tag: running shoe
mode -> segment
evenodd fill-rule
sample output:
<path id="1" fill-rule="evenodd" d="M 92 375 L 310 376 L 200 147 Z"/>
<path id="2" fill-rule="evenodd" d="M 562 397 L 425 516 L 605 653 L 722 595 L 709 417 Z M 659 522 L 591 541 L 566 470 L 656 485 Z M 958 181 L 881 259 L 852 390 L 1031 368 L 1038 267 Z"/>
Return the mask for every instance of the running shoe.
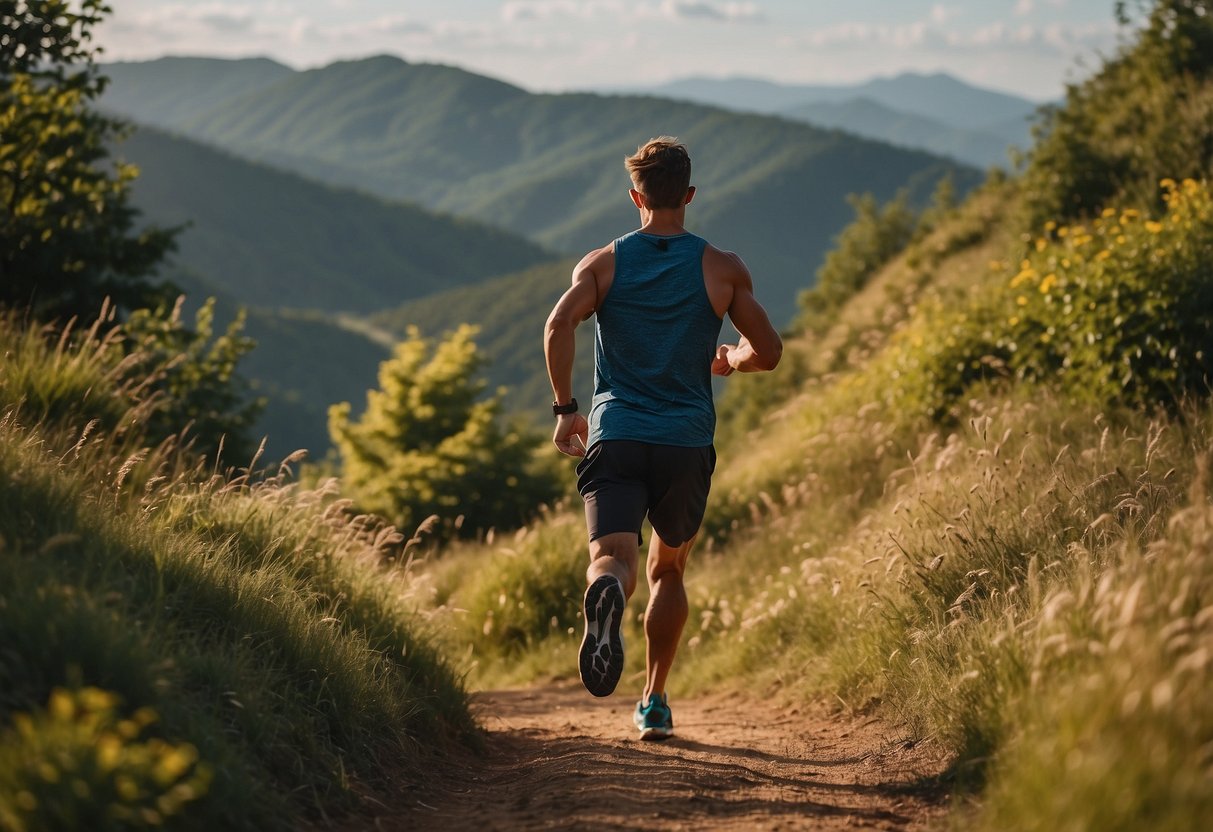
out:
<path id="1" fill-rule="evenodd" d="M 624 661 L 623 643 L 620 629 L 626 600 L 622 584 L 614 575 L 603 575 L 596 579 L 586 590 L 583 604 L 585 631 L 579 654 L 579 670 L 584 686 L 593 696 L 602 697 L 610 695 L 616 687 L 622 673 Z"/>
<path id="2" fill-rule="evenodd" d="M 640 732 L 640 739 L 649 741 L 663 740 L 672 736 L 674 732 L 671 712 L 665 694 L 651 694 L 646 705 L 643 700 L 638 702 L 633 717 L 635 726 Z"/>

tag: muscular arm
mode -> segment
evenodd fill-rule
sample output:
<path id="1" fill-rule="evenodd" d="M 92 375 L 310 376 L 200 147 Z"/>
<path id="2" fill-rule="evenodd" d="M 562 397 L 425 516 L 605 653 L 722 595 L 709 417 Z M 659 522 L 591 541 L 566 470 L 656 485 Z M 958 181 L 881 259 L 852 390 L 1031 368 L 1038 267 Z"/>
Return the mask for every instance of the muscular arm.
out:
<path id="1" fill-rule="evenodd" d="M 730 319 L 742 337 L 736 345 L 723 344 L 719 347 L 712 368 L 717 375 L 728 375 L 735 371 L 748 372 L 771 371 L 777 366 L 782 355 L 782 340 L 770 321 L 765 310 L 754 296 L 752 278 L 748 269 L 738 256 L 720 251 L 720 267 L 724 281 L 731 290 L 727 311 Z"/>
<path id="2" fill-rule="evenodd" d="M 593 314 L 599 302 L 599 286 L 608 275 L 599 276 L 596 271 L 604 271 L 609 265 L 605 259 L 612 251 L 608 248 L 591 252 L 574 268 L 571 287 L 559 299 L 546 320 L 544 335 L 544 348 L 547 369 L 556 403 L 567 403 L 573 398 L 572 383 L 572 370 L 575 353 L 575 328 Z M 584 456 L 584 445 L 588 432 L 588 425 L 582 414 L 569 414 L 558 417 L 553 440 L 560 452 L 575 456 Z"/>

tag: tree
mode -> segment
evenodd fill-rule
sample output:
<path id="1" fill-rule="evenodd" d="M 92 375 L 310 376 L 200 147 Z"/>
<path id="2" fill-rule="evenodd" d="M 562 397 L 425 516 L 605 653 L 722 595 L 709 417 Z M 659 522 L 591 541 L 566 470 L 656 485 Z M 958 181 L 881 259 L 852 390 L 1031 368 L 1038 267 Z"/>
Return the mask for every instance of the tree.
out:
<path id="1" fill-rule="evenodd" d="M 0 0 L 0 303 L 30 309 L 36 318 L 96 317 L 106 296 L 125 311 L 171 300 L 170 289 L 152 283 L 151 273 L 172 248 L 175 231 L 151 227 L 136 228 L 138 213 L 129 202 L 129 187 L 137 172 L 133 166 L 113 163 L 107 147 L 127 130 L 122 122 L 102 115 L 92 107 L 107 83 L 93 62 L 100 49 L 91 45 L 92 30 L 111 9 L 98 0 Z"/>
<path id="2" fill-rule="evenodd" d="M 379 369 L 379 389 L 368 392 L 366 412 L 359 422 L 351 422 L 349 403 L 334 405 L 329 412 L 329 430 L 341 460 L 341 472 L 345 486 L 360 508 L 387 517 L 403 529 L 411 529 L 432 514 L 464 533 L 496 527 L 517 527 L 542 503 L 552 500 L 559 492 L 554 474 L 535 465 L 536 438 L 514 428 L 504 428 L 498 423 L 501 395 L 482 399 L 486 383 L 475 375 L 484 361 L 473 340 L 477 328 L 464 324 L 434 347 L 414 326 Z"/>
<path id="3" fill-rule="evenodd" d="M 1213 4 L 1210 0 L 1158 0 L 1147 3 L 1117 4 L 1121 24 L 1141 27 L 1092 77 L 1068 87 L 1064 106 L 1053 108 L 1036 128 L 1037 142 L 1029 154 L 1023 181 L 1028 226 L 1037 231 L 1047 220 L 1062 223 L 1095 215 L 1112 200 L 1160 208 L 1158 184 L 1161 179 L 1206 178 L 1213 165 Z"/>

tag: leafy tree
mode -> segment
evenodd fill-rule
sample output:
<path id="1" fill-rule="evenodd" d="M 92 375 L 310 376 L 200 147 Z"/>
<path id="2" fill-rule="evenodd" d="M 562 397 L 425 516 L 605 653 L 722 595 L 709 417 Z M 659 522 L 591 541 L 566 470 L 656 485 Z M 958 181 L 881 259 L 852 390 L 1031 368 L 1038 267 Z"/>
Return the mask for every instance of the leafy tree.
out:
<path id="1" fill-rule="evenodd" d="M 360 508 L 385 516 L 402 528 L 411 529 L 432 514 L 464 532 L 493 527 L 517 527 L 540 504 L 558 496 L 556 476 L 535 466 L 535 438 L 516 429 L 503 428 L 498 422 L 501 394 L 483 399 L 485 383 L 474 375 L 485 361 L 473 341 L 477 328 L 464 324 L 434 347 L 414 327 L 379 369 L 379 389 L 368 392 L 366 412 L 359 422 L 351 422 L 348 402 L 331 407 L 328 428 L 341 459 L 343 481 Z"/>
<path id="2" fill-rule="evenodd" d="M 132 166 L 112 163 L 107 145 L 124 134 L 124 124 L 99 113 L 92 106 L 106 85 L 93 60 L 100 50 L 91 45 L 92 30 L 111 9 L 98 0 L 0 0 L 0 303 L 30 308 L 36 317 L 96 316 L 107 296 L 125 310 L 152 305 L 166 298 L 166 289 L 152 284 L 150 273 L 172 247 L 174 231 L 156 228 L 136 228 L 137 212 L 129 203 L 129 185 L 137 172 Z"/>
<path id="3" fill-rule="evenodd" d="M 1213 166 L 1213 3 L 1208 0 L 1161 0 L 1134 5 L 1135 13 L 1124 2 L 1116 5 L 1122 24 L 1136 23 L 1141 15 L 1142 30 L 1090 79 L 1068 87 L 1065 105 L 1049 112 L 1037 129 L 1037 142 L 1030 154 L 1024 180 L 1029 227 L 1038 228 L 1048 220 L 1064 222 L 1093 216 L 1113 200 L 1159 207 L 1157 184 L 1163 178 L 1205 177 Z"/>

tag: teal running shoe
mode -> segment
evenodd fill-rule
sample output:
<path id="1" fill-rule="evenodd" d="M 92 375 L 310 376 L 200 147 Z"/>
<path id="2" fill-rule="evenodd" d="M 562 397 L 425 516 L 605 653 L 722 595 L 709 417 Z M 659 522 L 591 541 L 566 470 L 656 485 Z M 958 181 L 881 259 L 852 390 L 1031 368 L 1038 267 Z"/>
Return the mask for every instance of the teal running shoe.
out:
<path id="1" fill-rule="evenodd" d="M 642 740 L 654 741 L 667 739 L 674 734 L 672 715 L 665 695 L 651 694 L 646 705 L 642 700 L 638 702 L 633 718 Z"/>
<path id="2" fill-rule="evenodd" d="M 622 635 L 620 631 L 626 598 L 621 582 L 613 575 L 602 575 L 587 588 L 583 602 L 585 630 L 579 653 L 579 670 L 583 684 L 593 696 L 602 697 L 610 695 L 616 687 L 624 667 L 624 651 Z"/>

